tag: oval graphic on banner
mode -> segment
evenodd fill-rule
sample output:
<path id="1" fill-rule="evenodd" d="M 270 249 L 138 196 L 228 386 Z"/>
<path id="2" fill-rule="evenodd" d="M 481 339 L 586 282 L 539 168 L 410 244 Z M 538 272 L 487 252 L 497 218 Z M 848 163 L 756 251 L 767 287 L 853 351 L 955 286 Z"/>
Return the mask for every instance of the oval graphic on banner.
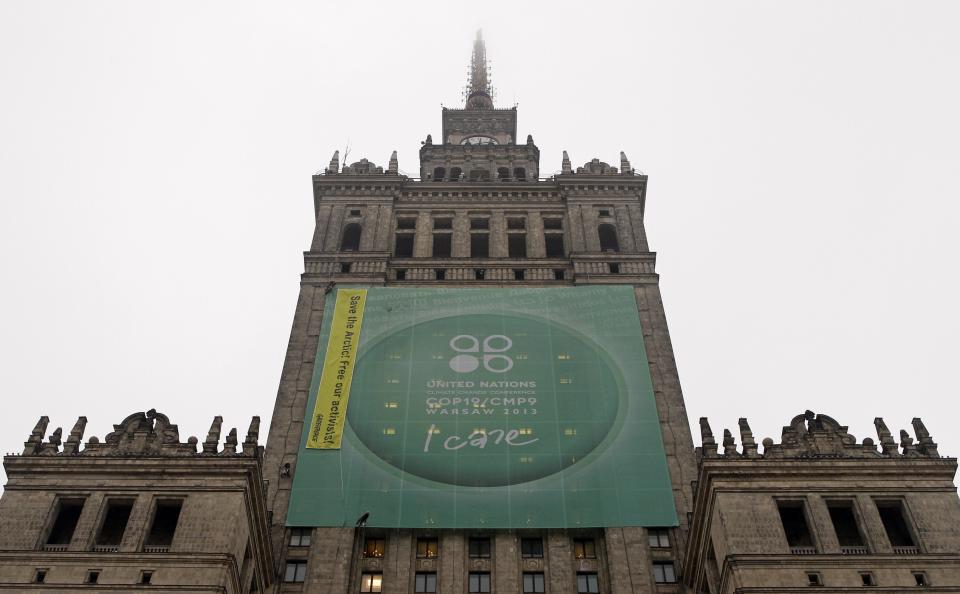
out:
<path id="1" fill-rule="evenodd" d="M 347 419 L 354 433 L 375 456 L 405 472 L 445 484 L 481 487 L 510 485 L 532 481 L 565 469 L 593 451 L 613 429 L 620 408 L 626 405 L 619 372 L 601 347 L 589 339 L 553 322 L 518 317 L 480 314 L 440 318 L 410 326 L 379 340 L 363 353 L 356 368 Z"/>

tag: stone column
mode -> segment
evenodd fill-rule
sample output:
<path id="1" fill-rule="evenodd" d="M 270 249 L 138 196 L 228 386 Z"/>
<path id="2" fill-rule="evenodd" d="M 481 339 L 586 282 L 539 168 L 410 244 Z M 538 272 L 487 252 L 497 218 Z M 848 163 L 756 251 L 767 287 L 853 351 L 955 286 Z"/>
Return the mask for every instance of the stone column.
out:
<path id="1" fill-rule="evenodd" d="M 456 210 L 453 222 L 453 233 L 451 255 L 454 258 L 466 258 L 470 256 L 470 222 L 466 210 Z"/>
<path id="2" fill-rule="evenodd" d="M 526 240 L 527 250 L 527 257 L 532 258 L 545 258 L 546 252 L 542 218 L 540 211 L 529 211 L 526 224 L 527 228 Z"/>
<path id="3" fill-rule="evenodd" d="M 508 256 L 508 246 L 506 228 L 506 222 L 503 210 L 494 210 L 491 215 L 490 220 L 490 258 L 504 258 Z"/>
<path id="4" fill-rule="evenodd" d="M 416 230 L 414 242 L 414 257 L 424 258 L 432 256 L 432 220 L 429 212 L 421 211 L 418 216 L 416 226 Z"/>
<path id="5" fill-rule="evenodd" d="M 634 231 L 630 220 L 630 216 L 626 206 L 616 206 L 615 211 L 619 239 L 621 243 L 620 247 L 622 252 L 629 253 L 636 253 Z"/>
<path id="6" fill-rule="evenodd" d="M 582 252 L 586 250 L 583 228 L 582 209 L 581 205 L 575 205 L 568 208 L 567 219 L 567 227 L 569 238 L 570 252 Z"/>
<path id="7" fill-rule="evenodd" d="M 390 241 L 392 236 L 392 232 L 395 225 L 393 221 L 392 210 L 392 205 L 386 204 L 380 206 L 375 237 L 373 251 L 385 252 L 390 250 Z"/>
<path id="8" fill-rule="evenodd" d="M 820 547 L 820 552 L 827 554 L 840 554 L 840 546 L 834 530 L 827 506 L 822 497 L 815 495 L 810 495 L 807 500 L 809 513 L 808 515 L 812 523 L 810 527 L 814 540 Z"/>
<path id="9" fill-rule="evenodd" d="M 324 251 L 330 252 L 334 252 L 338 251 L 341 230 L 345 207 L 341 204 L 333 207 L 332 211 L 327 224 L 326 237 L 324 243 Z"/>
<path id="10" fill-rule="evenodd" d="M 593 205 L 587 205 L 581 207 L 585 245 L 588 252 L 600 252 L 600 247 L 598 228 L 598 221 L 597 212 Z"/>
<path id="11" fill-rule="evenodd" d="M 380 205 L 373 204 L 365 207 L 363 211 L 363 216 L 361 226 L 361 236 L 360 240 L 359 251 L 363 252 L 367 252 L 373 249 L 378 219 L 380 215 Z"/>
<path id="12" fill-rule="evenodd" d="M 522 587 L 517 560 L 520 554 L 517 549 L 518 539 L 512 531 L 501 530 L 496 532 L 494 539 L 494 549 L 493 553 L 495 557 L 493 565 L 495 569 L 491 575 L 491 592 L 508 593 L 520 592 Z"/>
<path id="13" fill-rule="evenodd" d="M 329 228 L 329 221 L 332 209 L 330 205 L 320 205 L 316 219 L 314 234 L 311 245 L 311 251 L 318 252 L 323 250 L 324 241 L 327 229 Z"/>
<path id="14" fill-rule="evenodd" d="M 857 505 L 863 525 L 863 530 L 865 539 L 872 553 L 879 554 L 891 554 L 893 551 L 875 503 L 870 495 L 857 495 Z"/>

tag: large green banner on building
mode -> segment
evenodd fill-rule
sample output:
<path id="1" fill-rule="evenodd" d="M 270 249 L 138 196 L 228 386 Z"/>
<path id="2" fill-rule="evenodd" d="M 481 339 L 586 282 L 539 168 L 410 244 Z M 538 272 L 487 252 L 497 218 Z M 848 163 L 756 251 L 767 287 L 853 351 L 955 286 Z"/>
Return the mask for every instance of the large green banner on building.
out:
<path id="1" fill-rule="evenodd" d="M 370 512 L 368 525 L 381 527 L 486 528 L 637 526 L 676 526 L 676 515 L 633 288 L 589 286 L 572 288 L 460 289 L 341 288 L 328 296 L 287 519 L 290 526 L 352 526 L 361 514 Z"/>

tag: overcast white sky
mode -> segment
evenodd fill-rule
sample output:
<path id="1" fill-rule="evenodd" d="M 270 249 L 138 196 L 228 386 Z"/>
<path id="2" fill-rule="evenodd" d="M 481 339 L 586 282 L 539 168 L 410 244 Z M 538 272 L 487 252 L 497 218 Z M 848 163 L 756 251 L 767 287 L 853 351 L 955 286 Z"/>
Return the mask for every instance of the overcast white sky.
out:
<path id="1" fill-rule="evenodd" d="M 129 413 L 155 407 L 180 425 L 181 437 L 203 436 L 216 413 L 242 432 L 255 413 L 269 423 L 313 220 L 310 176 L 349 143 L 351 162 L 365 156 L 383 166 L 396 149 L 402 170 L 416 175 L 420 140 L 440 133 L 440 104 L 459 107 L 474 30 L 484 28 L 500 107 L 519 103 L 519 134 L 535 136 L 545 175 L 557 171 L 565 148 L 576 166 L 596 156 L 616 165 L 620 149 L 649 177 L 647 220 L 691 422 L 708 415 L 716 434 L 747 416 L 757 437 L 776 437 L 790 418 L 808 408 L 832 415 L 860 439 L 874 435 L 872 419 L 882 415 L 895 433 L 921 415 L 945 454 L 960 455 L 957 376 L 960 128 L 960 2 L 941 2 L 517 2 L 58 2 L 1 0 L 0 16 L 0 451 L 16 452 L 43 413 L 67 433 L 79 414 L 89 416 L 88 435 L 101 436 Z"/>

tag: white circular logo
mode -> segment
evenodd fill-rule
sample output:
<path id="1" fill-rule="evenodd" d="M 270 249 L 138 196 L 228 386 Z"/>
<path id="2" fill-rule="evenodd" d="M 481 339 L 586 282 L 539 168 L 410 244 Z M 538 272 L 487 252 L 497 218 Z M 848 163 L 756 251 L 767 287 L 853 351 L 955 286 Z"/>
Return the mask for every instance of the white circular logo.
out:
<path id="1" fill-rule="evenodd" d="M 467 373 L 475 371 L 480 365 L 481 361 L 480 357 L 471 353 L 481 354 L 481 342 L 478 337 L 470 335 L 458 335 L 451 339 L 449 344 L 452 349 L 460 354 L 454 357 L 449 361 L 449 365 L 452 370 L 459 373 Z M 504 373 L 512 369 L 514 363 L 512 359 L 505 355 L 495 353 L 503 353 L 512 348 L 512 341 L 509 337 L 502 335 L 492 335 L 485 338 L 482 343 L 482 360 L 484 368 L 488 371 L 495 373 Z"/>

